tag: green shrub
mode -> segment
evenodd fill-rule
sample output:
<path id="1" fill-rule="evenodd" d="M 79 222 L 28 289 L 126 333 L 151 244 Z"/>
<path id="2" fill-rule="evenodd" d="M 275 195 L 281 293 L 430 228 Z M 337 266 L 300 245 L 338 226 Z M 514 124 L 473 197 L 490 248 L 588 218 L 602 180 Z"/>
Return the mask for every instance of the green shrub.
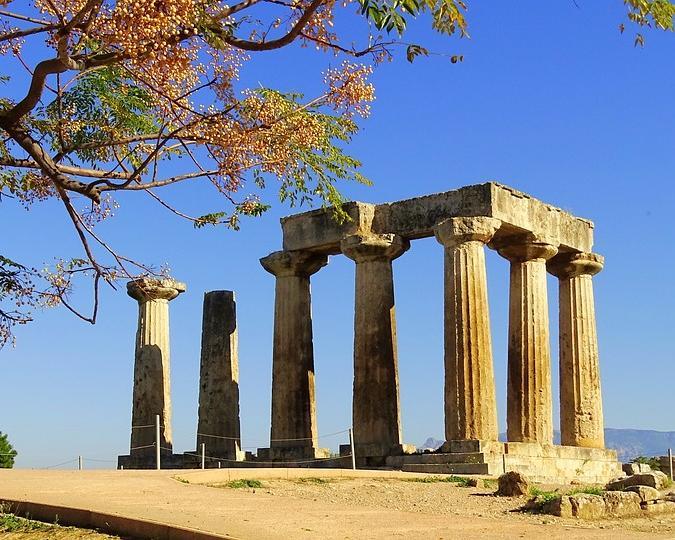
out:
<path id="1" fill-rule="evenodd" d="M 452 475 L 447 476 L 433 476 L 419 477 L 406 479 L 404 480 L 412 482 L 429 483 L 437 483 L 442 482 L 455 483 L 462 487 L 467 487 L 469 479 L 468 478 Z"/>
<path id="2" fill-rule="evenodd" d="M 652 470 L 660 471 L 660 457 L 653 457 L 639 456 L 631 460 L 632 463 L 637 463 L 646 464 L 650 466 Z"/>
<path id="3" fill-rule="evenodd" d="M 0 432 L 0 468 L 13 468 L 15 458 L 17 453 L 9 442 L 7 435 Z"/>
<path id="4" fill-rule="evenodd" d="M 225 484 L 226 487 L 235 489 L 248 488 L 262 488 L 263 484 L 259 480 L 253 479 L 239 479 L 237 480 L 233 480 Z"/>

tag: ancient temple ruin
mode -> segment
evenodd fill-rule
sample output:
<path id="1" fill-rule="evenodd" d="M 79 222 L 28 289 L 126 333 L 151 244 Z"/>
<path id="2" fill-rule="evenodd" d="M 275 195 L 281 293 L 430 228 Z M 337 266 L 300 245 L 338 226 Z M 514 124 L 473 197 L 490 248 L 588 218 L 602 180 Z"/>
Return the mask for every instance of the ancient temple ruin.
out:
<path id="1" fill-rule="evenodd" d="M 230 466 L 254 466 L 261 462 L 292 466 L 327 465 L 328 450 L 320 448 L 316 417 L 314 360 L 310 278 L 327 264 L 328 257 L 343 254 L 355 262 L 355 282 L 353 428 L 356 462 L 359 467 L 384 466 L 418 472 L 499 474 L 506 470 L 519 470 L 538 480 L 602 482 L 622 472 L 614 451 L 604 449 L 602 405 L 592 278 L 603 266 L 603 258 L 593 252 L 593 224 L 503 185 L 488 183 L 387 204 L 347 203 L 343 207 L 350 219 L 338 222 L 331 209 L 322 209 L 282 218 L 283 249 L 261 259 L 262 267 L 276 277 L 275 295 L 270 446 L 243 458 L 236 444 L 229 446 Z M 435 453 L 418 453 L 402 439 L 392 261 L 405 254 L 413 240 L 433 236 L 441 243 L 445 260 L 445 444 Z M 510 262 L 507 405 L 507 442 L 499 442 L 484 247 L 493 249 Z M 547 272 L 559 278 L 560 425 L 562 445 L 554 445 L 547 289 Z M 202 390 L 208 387 L 212 397 L 200 403 L 200 419 L 213 408 L 228 416 L 236 406 L 236 423 L 222 429 L 239 432 L 238 404 L 218 398 L 218 384 L 202 383 Z M 134 422 L 147 420 L 136 403 L 137 387 L 146 384 L 136 377 L 134 395 Z M 139 336 L 138 346 L 164 347 Z M 161 295 L 154 302 L 167 302 L 181 291 Z M 336 459 L 328 466 L 350 466 L 348 460 Z M 136 370 L 146 361 L 137 347 Z M 164 373 L 153 359 L 156 377 Z M 132 438 L 132 447 L 146 440 Z M 153 392 L 168 386 L 168 379 Z M 142 307 L 138 335 L 144 318 Z M 340 447 L 346 457 L 350 447 Z M 202 348 L 202 378 L 205 359 Z"/>
<path id="2" fill-rule="evenodd" d="M 339 224 L 329 208 L 291 216 L 282 220 L 283 249 L 260 260 L 264 268 L 276 276 L 271 443 L 277 459 L 322 456 L 317 440 L 310 290 L 310 277 L 326 265 L 328 256 L 343 254 L 355 262 L 356 284 L 355 299 L 353 425 L 357 462 L 364 466 L 388 466 L 428 472 L 499 473 L 505 468 L 519 468 L 537 477 L 603 479 L 621 472 L 615 453 L 604 449 L 603 420 L 592 277 L 603 268 L 603 258 L 593 252 L 593 222 L 574 216 L 503 185 L 488 183 L 381 205 L 356 202 L 344 205 L 350 219 Z M 413 240 L 434 236 L 443 247 L 445 260 L 445 445 L 435 454 L 417 454 L 401 439 L 398 368 L 392 261 L 406 252 Z M 507 421 L 507 443 L 499 442 L 484 249 L 486 245 L 510 261 Z M 551 365 L 546 273 L 558 276 L 560 320 L 560 419 L 562 446 L 553 445 Z M 273 439 L 302 440 L 300 444 Z"/>

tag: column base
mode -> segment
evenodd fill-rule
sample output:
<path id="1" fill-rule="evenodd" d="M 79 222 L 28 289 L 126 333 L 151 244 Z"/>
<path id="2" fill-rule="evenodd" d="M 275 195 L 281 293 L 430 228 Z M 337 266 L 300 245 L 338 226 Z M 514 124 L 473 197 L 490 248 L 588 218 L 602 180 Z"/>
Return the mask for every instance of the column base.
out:
<path id="1" fill-rule="evenodd" d="M 309 460 L 331 458 L 330 450 L 326 448 L 320 448 L 308 446 L 297 446 L 295 447 L 282 447 L 258 448 L 256 460 L 261 461 L 280 461 L 278 462 Z"/>
<path id="2" fill-rule="evenodd" d="M 156 459 L 154 455 L 150 456 L 146 455 L 119 455 L 118 460 L 117 469 L 156 469 Z M 160 457 L 160 463 L 161 469 L 182 469 L 186 467 L 186 457 L 182 454 L 174 454 L 162 453 Z"/>
<path id="3" fill-rule="evenodd" d="M 623 474 L 621 464 L 618 460 L 616 450 L 553 445 L 533 443 L 472 440 L 470 441 L 448 441 L 435 452 L 429 452 L 420 454 L 387 457 L 386 466 L 410 472 L 442 474 L 474 474 L 498 476 L 508 471 L 514 470 L 522 473 L 534 482 L 565 483 L 575 481 L 583 483 L 604 483 Z"/>

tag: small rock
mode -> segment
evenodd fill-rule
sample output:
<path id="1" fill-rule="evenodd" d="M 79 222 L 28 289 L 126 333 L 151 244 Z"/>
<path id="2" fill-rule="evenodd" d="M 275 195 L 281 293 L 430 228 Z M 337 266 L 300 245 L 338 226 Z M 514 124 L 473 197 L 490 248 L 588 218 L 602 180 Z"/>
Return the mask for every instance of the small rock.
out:
<path id="1" fill-rule="evenodd" d="M 656 489 L 648 486 L 638 485 L 633 485 L 635 486 L 630 486 L 625 489 L 626 492 L 632 492 L 637 493 L 640 498 L 641 502 L 646 503 L 652 502 L 657 500 L 661 498 L 660 492 Z"/>
<path id="2" fill-rule="evenodd" d="M 573 516 L 583 519 L 598 519 L 604 517 L 606 513 L 606 504 L 604 498 L 598 495 L 581 493 L 569 496 Z"/>
<path id="3" fill-rule="evenodd" d="M 618 517 L 635 515 L 639 515 L 641 511 L 640 502 L 640 498 L 637 493 L 617 491 L 611 491 L 603 494 L 603 498 L 605 502 L 606 511 L 608 515 Z"/>
<path id="4" fill-rule="evenodd" d="M 478 478 L 471 478 L 467 480 L 467 486 L 471 487 L 484 488 L 488 486 L 486 486 L 486 482 L 484 479 Z"/>
<path id="5" fill-rule="evenodd" d="M 530 484 L 527 478 L 519 472 L 514 471 L 510 471 L 501 475 L 498 479 L 498 488 L 496 495 L 513 497 L 511 496 L 519 496 L 526 495 L 529 490 Z"/>

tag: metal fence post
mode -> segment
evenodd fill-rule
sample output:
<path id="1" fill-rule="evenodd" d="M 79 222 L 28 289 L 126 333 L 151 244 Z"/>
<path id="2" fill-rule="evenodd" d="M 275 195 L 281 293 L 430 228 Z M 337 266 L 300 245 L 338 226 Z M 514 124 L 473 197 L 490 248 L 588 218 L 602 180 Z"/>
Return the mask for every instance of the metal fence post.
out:
<path id="1" fill-rule="evenodd" d="M 673 463 L 672 450 L 670 447 L 668 450 L 668 457 L 669 469 L 671 483 L 673 480 Z"/>
<path id="2" fill-rule="evenodd" d="M 201 469 L 205 469 L 205 443 L 201 443 Z"/>
<path id="3" fill-rule="evenodd" d="M 82 456 L 78 456 L 78 470 L 82 470 L 83 468 L 83 460 Z"/>
<path id="4" fill-rule="evenodd" d="M 160 415 L 158 414 L 156 415 L 155 430 L 155 434 L 156 442 L 155 440 L 156 452 L 156 469 L 159 470 L 161 469 L 160 446 Z"/>
<path id="5" fill-rule="evenodd" d="M 356 468 L 356 460 L 354 443 L 353 432 L 352 428 L 349 428 L 349 437 L 351 454 L 352 468 L 354 471 Z"/>

